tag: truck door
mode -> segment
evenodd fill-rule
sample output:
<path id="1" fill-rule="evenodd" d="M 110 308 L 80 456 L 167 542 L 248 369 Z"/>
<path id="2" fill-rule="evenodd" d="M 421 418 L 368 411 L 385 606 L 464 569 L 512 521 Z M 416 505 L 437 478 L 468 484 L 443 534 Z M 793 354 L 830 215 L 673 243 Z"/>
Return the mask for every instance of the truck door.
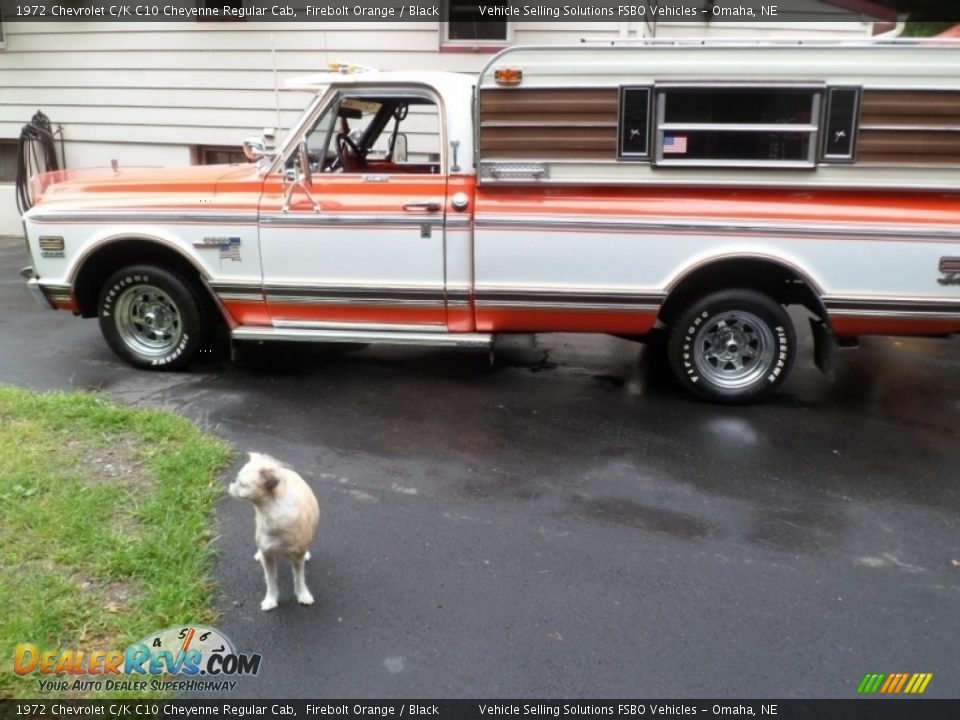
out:
<path id="1" fill-rule="evenodd" d="M 275 326 L 325 329 L 446 330 L 446 310 L 444 279 L 444 224 L 446 208 L 446 176 L 441 166 L 439 105 L 427 90 L 387 88 L 339 91 L 304 124 L 309 129 L 285 151 L 283 163 L 265 182 L 259 213 L 264 292 L 271 321 Z"/>

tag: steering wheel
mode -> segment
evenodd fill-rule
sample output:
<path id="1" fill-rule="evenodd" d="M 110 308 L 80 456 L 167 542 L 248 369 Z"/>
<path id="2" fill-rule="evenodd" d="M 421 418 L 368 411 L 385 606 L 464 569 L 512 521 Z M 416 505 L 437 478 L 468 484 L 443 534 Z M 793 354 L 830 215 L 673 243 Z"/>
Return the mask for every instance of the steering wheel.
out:
<path id="1" fill-rule="evenodd" d="M 350 164 L 363 164 L 364 158 L 364 154 L 361 148 L 345 133 L 340 132 L 335 137 L 335 141 L 337 156 L 330 166 L 330 171 L 341 171 L 348 170 Z"/>

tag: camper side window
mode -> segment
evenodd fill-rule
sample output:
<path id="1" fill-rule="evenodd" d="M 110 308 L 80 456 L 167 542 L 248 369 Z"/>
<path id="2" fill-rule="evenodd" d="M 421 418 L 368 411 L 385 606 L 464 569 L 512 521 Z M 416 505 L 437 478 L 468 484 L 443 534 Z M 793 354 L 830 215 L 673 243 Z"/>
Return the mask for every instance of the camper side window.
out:
<path id="1" fill-rule="evenodd" d="M 817 157 L 820 105 L 823 87 L 776 86 L 709 86 L 657 86 L 656 91 L 656 121 L 654 137 L 654 159 L 657 165 L 772 166 L 814 167 Z"/>

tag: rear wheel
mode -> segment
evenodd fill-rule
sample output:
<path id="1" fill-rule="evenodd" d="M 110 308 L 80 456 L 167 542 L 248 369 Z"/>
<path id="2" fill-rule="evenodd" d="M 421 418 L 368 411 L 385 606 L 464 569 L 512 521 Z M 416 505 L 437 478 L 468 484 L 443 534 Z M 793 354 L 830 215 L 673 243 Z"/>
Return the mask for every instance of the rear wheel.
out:
<path id="1" fill-rule="evenodd" d="M 698 396 L 712 401 L 728 403 L 745 403 L 757 400 L 769 394 L 785 380 L 793 364 L 796 353 L 795 331 L 786 310 L 770 297 L 752 290 L 727 290 L 708 295 L 694 302 L 679 315 L 670 332 L 668 355 L 671 369 L 684 387 Z"/>
<path id="2" fill-rule="evenodd" d="M 123 268 L 109 278 L 101 291 L 98 307 L 98 314 L 102 334 L 113 351 L 128 363 L 138 368 L 155 369 L 182 369 L 192 360 L 206 340 L 209 330 L 209 319 L 205 303 L 195 285 L 175 272 L 154 266 L 140 265 Z"/>

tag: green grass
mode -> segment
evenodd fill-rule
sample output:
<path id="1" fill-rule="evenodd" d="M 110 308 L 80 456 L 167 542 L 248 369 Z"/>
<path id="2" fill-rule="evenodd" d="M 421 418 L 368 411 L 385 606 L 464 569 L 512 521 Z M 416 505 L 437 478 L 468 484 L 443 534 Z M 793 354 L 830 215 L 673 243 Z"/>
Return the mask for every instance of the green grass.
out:
<path id="1" fill-rule="evenodd" d="M 218 476 L 232 452 L 225 443 L 202 433 L 187 421 L 170 413 L 120 407 L 92 394 L 70 393 L 41 394 L 0 386 L 0 697 L 38 698 L 37 673 L 23 678 L 13 673 L 14 646 L 27 641 L 42 649 L 118 650 L 156 630 L 185 623 L 211 624 L 216 618 L 211 607 L 212 507 L 224 488 Z M 53 679 L 94 678 L 68 675 Z"/>

